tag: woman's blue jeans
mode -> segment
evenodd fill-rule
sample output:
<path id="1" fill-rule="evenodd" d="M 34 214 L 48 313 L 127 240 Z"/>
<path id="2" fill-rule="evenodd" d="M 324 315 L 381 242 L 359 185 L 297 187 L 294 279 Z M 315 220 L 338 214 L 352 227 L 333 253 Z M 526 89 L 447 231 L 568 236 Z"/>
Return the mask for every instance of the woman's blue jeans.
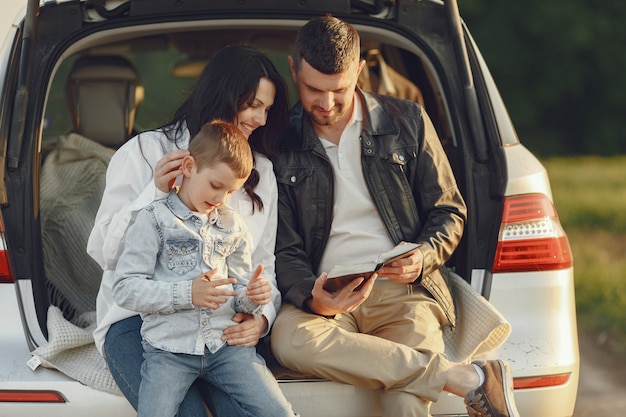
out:
<path id="1" fill-rule="evenodd" d="M 137 409 L 141 377 L 141 367 L 144 360 L 144 352 L 140 332 L 142 321 L 138 315 L 120 321 L 112 325 L 107 334 L 103 348 L 105 360 L 114 379 L 122 392 L 135 410 Z M 177 417 L 206 417 L 207 415 L 203 402 L 206 403 L 212 414 L 216 417 L 248 416 L 248 415 L 234 399 L 218 387 L 207 385 L 204 381 L 198 380 L 190 387 L 179 408 Z"/>

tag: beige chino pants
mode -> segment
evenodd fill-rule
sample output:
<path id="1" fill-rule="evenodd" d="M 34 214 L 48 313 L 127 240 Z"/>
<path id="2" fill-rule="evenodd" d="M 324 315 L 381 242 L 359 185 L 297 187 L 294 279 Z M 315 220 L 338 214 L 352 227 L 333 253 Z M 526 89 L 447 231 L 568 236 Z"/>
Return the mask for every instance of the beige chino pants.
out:
<path id="1" fill-rule="evenodd" d="M 430 403 L 437 400 L 445 384 L 449 363 L 445 356 L 442 329 L 448 322 L 441 308 L 423 287 L 415 285 L 411 295 L 405 285 L 386 280 L 377 280 L 370 296 L 355 312 L 328 318 L 308 313 L 289 304 L 282 307 L 272 328 L 271 341 L 273 352 L 280 363 L 291 369 L 331 380 L 381 391 L 382 416 L 387 417 L 429 417 Z"/>

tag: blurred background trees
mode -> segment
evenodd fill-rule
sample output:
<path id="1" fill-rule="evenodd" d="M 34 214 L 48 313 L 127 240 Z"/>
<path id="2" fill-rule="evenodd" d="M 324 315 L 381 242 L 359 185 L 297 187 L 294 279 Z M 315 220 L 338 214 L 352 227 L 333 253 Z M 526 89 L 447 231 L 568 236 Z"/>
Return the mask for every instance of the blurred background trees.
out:
<path id="1" fill-rule="evenodd" d="M 528 0 L 524 1 L 506 0 L 459 0 L 459 6 L 464 20 L 481 50 L 504 99 L 522 142 L 539 156 L 546 157 L 556 155 L 605 155 L 626 154 L 626 125 L 623 114 L 626 110 L 626 24 L 626 0 Z"/>

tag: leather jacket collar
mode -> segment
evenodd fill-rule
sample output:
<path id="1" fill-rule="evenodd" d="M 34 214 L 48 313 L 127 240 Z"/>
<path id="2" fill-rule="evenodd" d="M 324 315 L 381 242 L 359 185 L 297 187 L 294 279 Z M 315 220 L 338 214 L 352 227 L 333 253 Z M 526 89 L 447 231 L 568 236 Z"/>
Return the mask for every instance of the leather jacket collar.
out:
<path id="1" fill-rule="evenodd" d="M 283 138 L 280 144 L 280 151 L 302 150 L 306 151 L 322 149 L 317 136 L 308 117 L 303 117 L 304 110 L 300 101 L 294 107 L 291 113 L 290 120 L 290 127 L 288 132 Z M 364 117 L 362 127 L 363 132 L 369 136 L 374 136 L 388 134 L 398 134 L 398 128 L 392 121 L 388 113 L 384 111 L 378 100 L 371 94 L 357 88 L 355 95 L 357 99 L 361 99 L 364 109 L 363 113 Z"/>

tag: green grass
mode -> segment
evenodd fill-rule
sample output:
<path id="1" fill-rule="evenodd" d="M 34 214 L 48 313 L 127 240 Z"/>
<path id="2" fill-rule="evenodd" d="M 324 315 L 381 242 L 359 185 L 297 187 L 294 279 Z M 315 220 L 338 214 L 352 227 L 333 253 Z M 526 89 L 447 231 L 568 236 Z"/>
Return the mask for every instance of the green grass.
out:
<path id="1" fill-rule="evenodd" d="M 607 336 L 618 349 L 626 349 L 626 258 L 626 183 L 626 156 L 606 158 L 594 157 L 552 158 L 542 161 L 549 173 L 555 203 L 561 222 L 567 233 L 573 253 L 574 259 L 576 302 L 579 323 L 583 329 Z"/>

